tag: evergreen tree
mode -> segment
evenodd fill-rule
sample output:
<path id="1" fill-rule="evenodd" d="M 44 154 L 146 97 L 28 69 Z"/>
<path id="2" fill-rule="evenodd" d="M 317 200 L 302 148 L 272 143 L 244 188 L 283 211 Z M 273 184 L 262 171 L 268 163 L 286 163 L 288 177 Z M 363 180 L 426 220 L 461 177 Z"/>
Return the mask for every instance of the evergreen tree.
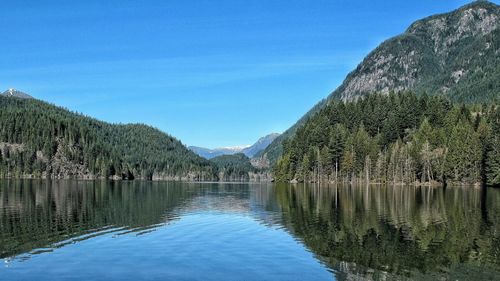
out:
<path id="1" fill-rule="evenodd" d="M 480 141 L 476 133 L 467 120 L 460 119 L 452 131 L 449 139 L 448 152 L 446 158 L 446 176 L 453 181 L 459 181 L 476 182 L 480 180 L 481 154 L 482 156 Z"/>
<path id="2" fill-rule="evenodd" d="M 52 177 L 86 177 L 107 178 L 111 176 L 121 178 L 141 177 L 151 179 L 154 173 L 159 178 L 189 177 L 194 180 L 205 174 L 211 179 L 217 179 L 217 167 L 188 150 L 182 143 L 170 136 L 154 128 L 142 124 L 120 125 L 106 123 L 33 99 L 20 99 L 1 96 L 0 101 L 0 139 L 3 161 L 0 161 L 3 177 L 37 176 Z"/>
<path id="3" fill-rule="evenodd" d="M 487 184 L 496 186 L 500 185 L 500 136 L 495 136 L 492 140 L 491 145 L 491 149 L 488 151 L 487 156 L 485 163 L 486 167 L 486 174 Z"/>
<path id="4" fill-rule="evenodd" d="M 371 95 L 357 101 L 344 103 L 339 101 L 332 102 L 314 115 L 297 130 L 296 135 L 284 147 L 284 155 L 275 173 L 280 175 L 287 174 L 288 178 L 309 181 L 323 179 L 333 180 L 352 179 L 382 182 L 387 181 L 399 183 L 426 182 L 442 182 L 448 181 L 470 183 L 496 178 L 494 174 L 496 162 L 494 137 L 500 129 L 497 106 L 481 106 L 454 104 L 442 97 L 424 95 L 420 97 L 411 93 L 400 94 Z M 304 163 L 309 167 L 304 170 Z M 305 173 L 309 176 L 306 180 Z"/>

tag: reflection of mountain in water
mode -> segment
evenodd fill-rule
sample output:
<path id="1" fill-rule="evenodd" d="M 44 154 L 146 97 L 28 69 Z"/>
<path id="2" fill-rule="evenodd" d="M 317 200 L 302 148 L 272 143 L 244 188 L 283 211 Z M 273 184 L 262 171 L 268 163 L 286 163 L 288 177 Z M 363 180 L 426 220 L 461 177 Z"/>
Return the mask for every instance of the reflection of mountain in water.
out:
<path id="1" fill-rule="evenodd" d="M 474 274 L 474 280 L 494 280 L 500 271 L 500 190 L 465 188 L 446 189 L 405 187 L 319 187 L 311 186 L 187 183 L 144 182 L 0 181 L 0 258 L 11 257 L 28 258 L 32 255 L 103 234 L 145 234 L 191 214 L 220 213 L 233 216 L 248 216 L 266 226 L 284 228 L 300 241 L 326 265 L 333 270 L 339 280 L 468 280 L 467 274 Z"/>
<path id="2" fill-rule="evenodd" d="M 72 238 L 80 240 L 111 232 L 122 233 L 128 233 L 132 231 L 143 233 L 160 224 L 165 224 L 177 217 L 171 211 L 185 200 L 188 195 L 183 189 L 174 188 L 164 184 L 146 183 L 132 183 L 66 182 L 51 182 L 20 181 L 8 182 L 4 181 L 0 187 L 0 223 L 1 229 L 0 258 L 28 252 L 32 250 L 50 246 L 55 247 L 60 247 L 67 243 L 75 242 Z"/>
<path id="3" fill-rule="evenodd" d="M 104 234 L 114 233 L 119 234 L 135 233 L 139 235 L 153 230 L 157 227 L 164 225 L 186 213 L 201 211 L 227 212 L 251 215 L 257 220 L 269 223 L 275 223 L 274 219 L 278 215 L 262 211 L 262 202 L 268 202 L 271 189 L 257 185 L 249 190 L 248 185 L 226 184 L 187 184 L 163 182 L 122 182 L 56 181 L 52 182 L 36 181 L 2 181 L 0 185 L 0 258 L 26 253 L 34 254 Z M 258 201 L 251 199 L 256 197 Z"/>
<path id="4" fill-rule="evenodd" d="M 279 208 L 274 197 L 274 193 L 271 185 L 263 184 L 239 184 L 235 183 L 221 184 L 217 183 L 211 184 L 191 184 L 191 188 L 189 192 L 191 196 L 189 200 L 179 208 L 178 212 L 189 213 L 202 211 L 232 213 L 242 215 L 249 216 L 266 225 L 275 225 L 281 223 L 281 217 L 279 213 Z"/>
<path id="5" fill-rule="evenodd" d="M 366 188 L 346 187 L 339 188 L 329 187 L 277 186 L 275 190 L 278 202 L 282 209 L 284 224 L 295 236 L 299 238 L 325 263 L 336 271 L 339 280 L 400 280 L 406 278 L 414 280 L 467 280 L 466 274 L 475 273 L 475 280 L 494 280 L 500 272 L 500 194 L 497 190 L 487 190 L 471 189 L 446 189 L 402 187 L 395 188 L 375 187 Z"/>

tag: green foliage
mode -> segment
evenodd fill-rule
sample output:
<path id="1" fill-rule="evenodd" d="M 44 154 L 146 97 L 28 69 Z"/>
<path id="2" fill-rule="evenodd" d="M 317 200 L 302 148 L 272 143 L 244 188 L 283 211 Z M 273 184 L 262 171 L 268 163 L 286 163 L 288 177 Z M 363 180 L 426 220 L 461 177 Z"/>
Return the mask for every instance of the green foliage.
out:
<path id="1" fill-rule="evenodd" d="M 443 122 L 451 101 L 467 103 L 499 102 L 500 74 L 500 57 L 498 53 L 500 42 L 500 29 L 497 22 L 488 19 L 493 18 L 500 18 L 500 6 L 486 1 L 476 1 L 455 11 L 426 18 L 416 22 L 404 33 L 384 42 L 367 56 L 346 78 L 340 87 L 335 90 L 329 97 L 318 104 L 278 139 L 273 142 L 262 154 L 266 155 L 271 165 L 274 165 L 282 154 L 284 141 L 292 138 L 301 126 L 330 103 L 341 99 L 350 101 L 384 91 L 397 89 L 416 93 L 426 97 L 417 103 L 408 99 L 401 104 L 400 112 L 379 111 L 385 107 L 367 108 L 352 108 L 350 120 L 344 124 L 348 125 L 357 122 L 358 110 L 368 111 L 371 117 L 364 121 L 365 127 L 377 129 L 375 125 L 383 120 L 386 126 L 380 129 L 386 142 L 393 142 L 404 135 L 404 128 L 418 125 L 419 119 L 414 114 L 421 106 L 427 109 L 426 115 L 433 126 L 442 126 L 433 122 Z M 447 97 L 447 99 L 438 100 L 427 98 L 426 93 Z M 367 77 L 374 79 L 368 84 Z M 368 129 L 371 136 L 376 133 Z"/>
<path id="2" fill-rule="evenodd" d="M 491 185 L 495 185 L 500 186 L 500 110 L 492 108 L 491 127 L 491 134 L 486 142 L 484 146 L 485 156 L 485 175 L 487 183 Z"/>
<path id="3" fill-rule="evenodd" d="M 217 179 L 217 168 L 207 161 L 191 152 L 178 140 L 154 128 L 142 124 L 118 125 L 103 122 L 36 100 L 0 97 L 0 148 L 2 156 L 0 163 L 0 176 L 16 177 L 21 176 L 70 177 L 80 178 L 93 177 L 101 178 L 116 177 L 126 179 L 141 178 L 145 179 L 160 178 L 168 179 L 181 178 L 188 178 L 192 180 L 210 180 Z"/>
<path id="4" fill-rule="evenodd" d="M 327 103 L 327 99 L 321 101 L 317 104 L 306 114 L 294 125 L 282 134 L 277 138 L 264 150 L 256 154 L 253 158 L 260 159 L 265 159 L 269 162 L 270 166 L 274 166 L 278 161 L 278 159 L 282 156 L 283 152 L 283 146 L 286 141 L 292 137 L 296 133 L 297 129 L 301 127 L 304 123 L 308 121 L 309 117 L 315 114 L 321 110 Z"/>
<path id="5" fill-rule="evenodd" d="M 448 152 L 446 156 L 446 174 L 451 180 L 458 181 L 466 180 L 472 182 L 480 180 L 480 166 L 482 154 L 479 138 L 469 122 L 468 121 L 460 120 L 455 126 L 449 138 L 448 148 Z"/>
<path id="6" fill-rule="evenodd" d="M 487 183 L 490 185 L 500 185 L 500 139 L 497 135 L 496 137 L 494 137 L 492 142 L 491 149 L 487 154 L 487 162 L 486 173 Z"/>
<path id="7" fill-rule="evenodd" d="M 495 130 L 498 126 L 498 110 L 496 106 L 481 106 L 453 104 L 444 97 L 400 93 L 387 95 L 371 95 L 354 102 L 332 102 L 311 118 L 297 130 L 295 137 L 284 143 L 284 154 L 274 169 L 275 177 L 278 181 L 291 181 L 358 180 L 382 182 L 386 181 L 408 183 L 417 181 L 424 182 L 453 182 L 476 183 L 482 180 L 495 184 L 498 180 L 498 134 Z"/>
<path id="8" fill-rule="evenodd" d="M 257 168 L 253 167 L 249 158 L 244 154 L 241 153 L 233 155 L 225 155 L 216 157 L 210 160 L 213 163 L 217 166 L 220 172 L 220 178 L 225 181 L 249 181 L 250 177 L 249 173 L 258 173 L 259 171 Z"/>

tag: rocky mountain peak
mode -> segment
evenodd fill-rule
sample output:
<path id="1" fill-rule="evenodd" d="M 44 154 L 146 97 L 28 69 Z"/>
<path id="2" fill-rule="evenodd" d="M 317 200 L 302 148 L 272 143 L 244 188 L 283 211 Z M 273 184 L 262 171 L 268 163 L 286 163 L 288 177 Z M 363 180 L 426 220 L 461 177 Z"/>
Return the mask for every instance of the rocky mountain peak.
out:
<path id="1" fill-rule="evenodd" d="M 232 155 L 236 154 L 241 153 L 250 158 L 254 156 L 268 147 L 280 134 L 273 133 L 261 138 L 254 144 L 250 146 L 246 146 L 226 147 L 211 149 L 193 146 L 191 146 L 188 148 L 200 156 L 209 159 L 224 155 Z"/>
<path id="2" fill-rule="evenodd" d="M 451 13 L 432 16 L 416 22 L 409 27 L 406 33 L 416 35 L 422 35 L 429 38 L 434 44 L 434 51 L 437 52 L 445 50 L 458 41 L 465 38 L 480 35 L 484 36 L 489 34 L 499 28 L 499 23 L 500 17 L 499 10 L 499 6 L 486 1 L 476 1 L 457 10 Z"/>
<path id="3" fill-rule="evenodd" d="M 9 97 L 24 98 L 32 98 L 31 96 L 25 93 L 12 88 L 10 88 L 2 93 L 1 95 Z"/>
<path id="4" fill-rule="evenodd" d="M 480 103 L 499 99 L 500 83 L 500 6 L 487 1 L 476 1 L 448 13 L 431 16 L 417 21 L 410 25 L 406 32 L 385 41 L 374 50 L 348 75 L 341 85 L 324 100 L 320 102 L 293 126 L 277 139 L 264 151 L 258 154 L 258 160 L 266 165 L 276 163 L 283 150 L 282 142 L 293 136 L 299 127 L 333 100 L 354 101 L 370 94 L 408 91 L 412 91 L 418 94 L 445 95 L 452 100 L 468 103 Z"/>
<path id="5" fill-rule="evenodd" d="M 385 93 L 410 90 L 418 92 L 439 93 L 449 94 L 452 98 L 464 101 L 465 91 L 483 91 L 479 93 L 467 93 L 467 96 L 475 96 L 480 94 L 486 96 L 496 94 L 491 91 L 478 88 L 469 89 L 469 85 L 480 79 L 493 83 L 498 79 L 494 70 L 499 63 L 500 9 L 498 5 L 485 1 L 477 1 L 449 13 L 436 15 L 422 19 L 412 24 L 405 33 L 387 40 L 367 56 L 357 68 L 349 74 L 344 82 L 331 96 L 346 101 L 353 100 L 374 92 Z M 487 77 L 482 77 L 483 73 L 487 73 Z"/>

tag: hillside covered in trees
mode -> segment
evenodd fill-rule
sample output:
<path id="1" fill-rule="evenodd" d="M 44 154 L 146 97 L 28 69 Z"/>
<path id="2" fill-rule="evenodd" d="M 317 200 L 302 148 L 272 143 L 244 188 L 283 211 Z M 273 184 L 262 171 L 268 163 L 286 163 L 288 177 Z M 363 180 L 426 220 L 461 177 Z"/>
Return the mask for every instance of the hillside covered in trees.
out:
<path id="1" fill-rule="evenodd" d="M 190 151 L 178 140 L 154 128 L 140 124 L 118 125 L 102 122 L 37 100 L 0 96 L 0 177 L 68 178 L 82 178 L 87 179 L 100 178 L 131 179 L 172 179 L 195 180 L 218 180 L 218 174 L 216 166 Z"/>
<path id="2" fill-rule="evenodd" d="M 305 125 L 299 128 L 295 136 L 284 143 L 284 153 L 273 171 L 277 181 L 315 182 L 322 181 L 351 181 L 405 183 L 465 183 L 472 184 L 482 182 L 492 185 L 500 185 L 500 110 L 495 104 L 473 105 L 454 103 L 443 97 L 405 93 L 387 95 L 375 94 L 353 102 L 334 101 L 308 120 Z"/>
<path id="3" fill-rule="evenodd" d="M 447 96 L 452 101 L 468 103 L 481 103 L 493 101 L 499 102 L 498 90 L 500 86 L 500 6 L 487 1 L 476 1 L 448 13 L 431 16 L 415 22 L 403 33 L 385 41 L 365 57 L 363 61 L 348 75 L 341 85 L 326 98 L 309 111 L 293 126 L 285 132 L 264 151 L 257 156 L 261 162 L 267 162 L 268 166 L 274 166 L 283 153 L 283 143 L 294 136 L 298 128 L 302 126 L 306 120 L 315 114 L 333 100 L 352 101 L 376 93 L 402 92 L 409 91 L 420 94 Z"/>
<path id="4" fill-rule="evenodd" d="M 250 159 L 246 155 L 242 153 L 231 155 L 224 155 L 213 158 L 210 161 L 215 164 L 219 172 L 219 176 L 220 180 L 225 181 L 238 181 L 243 182 L 250 181 L 255 182 L 264 181 L 268 181 L 272 178 L 268 170 L 262 169 L 257 168 L 252 165 Z"/>

